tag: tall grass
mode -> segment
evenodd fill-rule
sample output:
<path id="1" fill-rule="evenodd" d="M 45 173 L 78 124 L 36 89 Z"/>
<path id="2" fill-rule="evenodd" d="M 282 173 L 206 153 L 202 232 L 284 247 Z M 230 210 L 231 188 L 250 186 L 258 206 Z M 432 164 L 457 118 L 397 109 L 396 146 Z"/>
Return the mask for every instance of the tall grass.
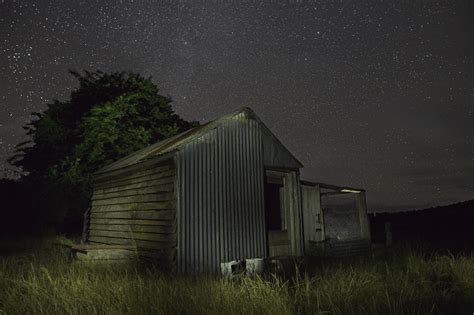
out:
<path id="1" fill-rule="evenodd" d="M 265 314 L 425 314 L 452 313 L 471 314 L 474 310 L 474 258 L 470 256 L 428 255 L 409 248 L 399 248 L 393 251 L 378 253 L 366 258 L 341 261 L 327 261 L 312 266 L 309 271 L 289 280 L 273 277 L 269 279 L 255 279 L 245 278 L 238 282 L 207 275 L 167 275 L 151 268 L 137 268 L 133 266 L 90 264 L 79 263 L 72 260 L 64 249 L 45 242 L 19 253 L 4 255 L 0 260 L 0 313 L 13 314 L 38 313 L 53 314 L 57 313 L 92 314 L 106 313 L 157 314 L 179 313 L 184 314 L 232 314 L 236 313 Z"/>

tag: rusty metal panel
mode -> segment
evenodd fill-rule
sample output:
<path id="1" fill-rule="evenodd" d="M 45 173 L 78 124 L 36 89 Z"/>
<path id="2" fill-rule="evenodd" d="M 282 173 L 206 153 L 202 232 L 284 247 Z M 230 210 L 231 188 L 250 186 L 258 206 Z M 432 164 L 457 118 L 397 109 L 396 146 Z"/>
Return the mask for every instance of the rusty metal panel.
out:
<path id="1" fill-rule="evenodd" d="M 264 178 L 263 159 L 262 128 L 259 122 L 249 117 L 244 112 L 222 122 L 219 126 L 187 144 L 176 153 L 178 200 L 177 212 L 178 234 L 177 261 L 180 272 L 218 272 L 221 262 L 242 258 L 266 257 L 266 237 L 264 217 L 264 199 L 263 184 Z"/>

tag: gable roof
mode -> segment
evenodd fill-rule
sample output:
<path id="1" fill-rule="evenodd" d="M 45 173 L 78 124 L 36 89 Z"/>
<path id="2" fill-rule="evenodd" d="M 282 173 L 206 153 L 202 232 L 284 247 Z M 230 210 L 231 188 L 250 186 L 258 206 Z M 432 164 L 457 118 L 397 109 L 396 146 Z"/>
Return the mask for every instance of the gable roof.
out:
<path id="1" fill-rule="evenodd" d="M 133 153 L 106 166 L 97 171 L 96 174 L 99 174 L 112 171 L 144 161 L 154 157 L 161 156 L 177 151 L 184 146 L 192 141 L 197 139 L 206 134 L 210 131 L 222 125 L 226 121 L 231 119 L 238 115 L 243 114 L 248 118 L 254 119 L 260 123 L 270 137 L 284 148 L 291 157 L 300 167 L 304 167 L 283 144 L 273 134 L 250 108 L 244 107 L 234 112 L 188 130 L 144 148 Z"/>

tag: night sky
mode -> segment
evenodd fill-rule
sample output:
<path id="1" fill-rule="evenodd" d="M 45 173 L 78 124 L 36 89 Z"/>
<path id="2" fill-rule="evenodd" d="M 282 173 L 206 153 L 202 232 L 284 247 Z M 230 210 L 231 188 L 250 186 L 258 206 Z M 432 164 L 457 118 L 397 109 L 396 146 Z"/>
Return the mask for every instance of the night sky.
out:
<path id="1" fill-rule="evenodd" d="M 474 166 L 473 9 L 471 1 L 430 1 L 426 0 L 378 1 L 118 1 L 22 1 L 0 0 L 0 169 L 8 176 L 6 160 L 14 152 L 14 145 L 26 139 L 21 126 L 29 121 L 31 112 L 44 110 L 51 99 L 66 99 L 77 83 L 67 70 L 133 71 L 152 77 L 164 94 L 174 98 L 174 108 L 183 118 L 204 122 L 244 106 L 251 107 L 277 136 L 305 165 L 301 177 L 310 180 L 365 188 L 370 211 L 418 208 L 451 203 L 474 198 Z"/>

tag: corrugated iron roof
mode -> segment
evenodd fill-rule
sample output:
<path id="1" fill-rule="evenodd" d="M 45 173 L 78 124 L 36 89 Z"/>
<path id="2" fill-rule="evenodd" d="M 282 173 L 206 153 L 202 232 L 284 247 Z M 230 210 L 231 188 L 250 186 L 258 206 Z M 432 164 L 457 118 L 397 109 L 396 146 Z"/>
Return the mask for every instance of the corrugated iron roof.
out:
<path id="1" fill-rule="evenodd" d="M 161 156 L 178 150 L 188 143 L 199 138 L 211 130 L 217 128 L 224 122 L 235 117 L 235 116 L 243 114 L 248 118 L 254 119 L 264 126 L 263 127 L 269 131 L 274 140 L 281 144 L 281 142 L 274 136 L 260 119 L 256 115 L 253 110 L 247 107 L 243 107 L 235 112 L 221 117 L 166 139 L 158 142 L 145 148 L 135 152 L 104 167 L 95 173 L 99 174 L 119 169 L 151 158 L 157 156 Z M 294 159 L 298 163 L 303 166 L 289 151 L 288 152 Z"/>

